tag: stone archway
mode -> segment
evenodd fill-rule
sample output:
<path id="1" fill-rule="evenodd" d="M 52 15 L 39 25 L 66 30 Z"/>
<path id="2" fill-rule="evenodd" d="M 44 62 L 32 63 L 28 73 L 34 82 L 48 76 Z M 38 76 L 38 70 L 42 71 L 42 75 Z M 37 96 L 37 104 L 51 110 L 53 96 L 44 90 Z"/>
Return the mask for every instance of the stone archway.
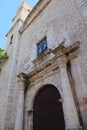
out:
<path id="1" fill-rule="evenodd" d="M 51 85 L 46 85 L 45 87 L 40 90 L 35 99 L 33 107 L 34 110 L 33 115 L 33 130 L 65 130 L 65 125 L 63 112 L 62 103 L 57 100 L 61 99 L 60 93 L 59 92 L 55 86 Z"/>

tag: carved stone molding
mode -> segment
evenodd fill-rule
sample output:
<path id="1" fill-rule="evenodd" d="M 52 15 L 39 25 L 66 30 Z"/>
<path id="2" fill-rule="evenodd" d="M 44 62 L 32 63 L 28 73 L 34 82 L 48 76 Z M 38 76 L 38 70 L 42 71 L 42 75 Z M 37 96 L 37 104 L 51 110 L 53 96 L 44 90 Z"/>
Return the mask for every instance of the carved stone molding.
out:
<path id="1" fill-rule="evenodd" d="M 27 74 L 21 73 L 20 76 L 21 75 L 25 77 L 29 77 L 31 80 L 31 78 L 36 76 L 38 79 L 38 75 L 40 77 L 44 75 L 42 74 L 49 73 L 51 71 L 55 70 L 57 68 L 58 70 L 58 59 L 59 59 L 61 55 L 65 55 L 65 56 L 67 60 L 66 62 L 67 62 L 74 59 L 74 58 L 78 57 L 78 50 L 80 46 L 80 42 L 76 42 L 76 43 L 68 47 L 69 48 L 64 47 L 64 40 L 59 46 L 52 50 L 53 49 L 49 49 L 40 56 L 33 60 L 32 63 L 35 64 L 35 68 Z M 49 55 L 53 54 L 52 57 Z M 19 74 L 18 76 L 16 77 L 19 77 Z"/>

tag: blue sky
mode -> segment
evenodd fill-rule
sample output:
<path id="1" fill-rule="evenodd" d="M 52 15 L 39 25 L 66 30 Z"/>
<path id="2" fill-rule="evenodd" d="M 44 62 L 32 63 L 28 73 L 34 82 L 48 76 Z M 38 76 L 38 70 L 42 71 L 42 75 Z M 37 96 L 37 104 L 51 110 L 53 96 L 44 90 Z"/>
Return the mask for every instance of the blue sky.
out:
<path id="1" fill-rule="evenodd" d="M 5 48 L 6 41 L 6 37 L 5 36 L 7 32 L 8 32 L 12 25 L 12 19 L 15 15 L 18 8 L 21 4 L 23 1 L 24 0 L 0 0 L 0 48 Z M 38 1 L 39 0 L 26 0 L 33 8 L 35 5 Z"/>

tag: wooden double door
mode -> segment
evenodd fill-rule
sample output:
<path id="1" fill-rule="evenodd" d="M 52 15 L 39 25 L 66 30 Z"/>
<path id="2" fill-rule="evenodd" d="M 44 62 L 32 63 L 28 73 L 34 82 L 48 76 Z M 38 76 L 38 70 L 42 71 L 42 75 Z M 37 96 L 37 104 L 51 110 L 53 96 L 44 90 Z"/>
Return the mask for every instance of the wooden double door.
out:
<path id="1" fill-rule="evenodd" d="M 61 99 L 60 93 L 58 91 L 56 87 L 51 85 L 48 85 L 46 86 L 42 89 L 41 90 L 36 97 L 33 108 L 34 109 L 33 118 L 33 130 L 65 130 L 65 125 L 63 112 L 62 103 L 57 100 Z"/>

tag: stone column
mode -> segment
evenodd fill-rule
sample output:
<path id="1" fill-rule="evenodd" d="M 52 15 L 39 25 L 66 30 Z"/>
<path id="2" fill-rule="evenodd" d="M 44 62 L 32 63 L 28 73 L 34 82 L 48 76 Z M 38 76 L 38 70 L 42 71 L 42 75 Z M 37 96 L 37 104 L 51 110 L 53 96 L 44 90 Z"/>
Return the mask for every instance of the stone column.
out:
<path id="1" fill-rule="evenodd" d="M 18 106 L 17 115 L 16 119 L 15 130 L 23 130 L 23 119 L 24 105 L 24 79 L 22 78 L 21 77 L 18 81 L 19 93 L 19 97 Z"/>
<path id="2" fill-rule="evenodd" d="M 80 126 L 77 112 L 73 96 L 70 83 L 68 76 L 67 69 L 67 59 L 65 55 L 61 53 L 58 58 L 58 63 L 60 71 L 61 78 L 62 88 L 64 101 L 63 104 L 64 116 L 65 118 L 66 130 L 82 130 L 82 128 Z"/>

